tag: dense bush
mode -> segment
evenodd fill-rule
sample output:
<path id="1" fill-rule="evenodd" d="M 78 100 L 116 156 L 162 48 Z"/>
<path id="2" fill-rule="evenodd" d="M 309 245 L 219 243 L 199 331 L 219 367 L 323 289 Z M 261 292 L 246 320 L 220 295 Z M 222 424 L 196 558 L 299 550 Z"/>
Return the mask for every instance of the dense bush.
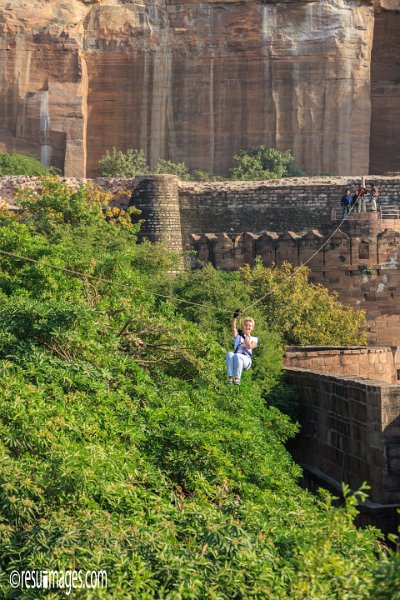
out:
<path id="1" fill-rule="evenodd" d="M 262 144 L 248 150 L 241 150 L 238 154 L 234 156 L 234 165 L 231 171 L 230 178 L 236 180 L 260 180 L 277 179 L 286 177 L 301 176 L 305 176 L 304 172 L 296 167 L 294 162 L 294 158 L 289 150 L 285 151 L 280 151 L 274 148 L 268 148 Z"/>
<path id="2" fill-rule="evenodd" d="M 30 176 L 43 176 L 49 173 L 49 169 L 44 166 L 36 159 L 28 155 L 17 153 L 0 153 L 0 177 L 5 176 L 23 175 Z"/>
<path id="3" fill-rule="evenodd" d="M 105 155 L 99 160 L 99 167 L 102 177 L 130 178 L 139 175 L 148 174 L 150 171 L 144 154 L 142 150 L 138 150 L 128 149 L 126 153 L 114 148 L 112 152 L 107 151 Z"/>
<path id="4" fill-rule="evenodd" d="M 51 181 L 43 184 L 40 199 L 28 190 L 22 202 L 23 210 L 15 216 L 0 212 L 0 250 L 33 258 L 42 265 L 0 253 L 0 590 L 3 598 L 33 598 L 33 591 L 11 590 L 7 576 L 12 569 L 107 569 L 109 588 L 104 598 L 240 598 L 311 599 L 374 598 L 375 589 L 386 593 L 385 576 L 396 586 L 395 559 L 380 548 L 374 530 L 354 528 L 355 498 L 348 495 L 345 506 L 335 509 L 327 493 L 315 498 L 296 484 L 300 471 L 283 445 L 297 427 L 276 408 L 268 406 L 268 390 L 247 372 L 239 390 L 224 385 L 225 330 L 229 327 L 229 315 L 216 312 L 219 307 L 231 309 L 248 301 L 253 291 L 241 274 L 219 276 L 211 271 L 178 281 L 176 287 L 208 305 L 185 315 L 177 294 L 171 301 L 155 295 L 172 289 L 168 271 L 174 268 L 174 258 L 161 245 L 136 245 L 137 226 L 121 211 L 101 211 L 103 200 L 95 190 L 73 190 Z M 279 358 L 270 347 L 269 390 L 279 381 Z M 267 347 L 269 334 L 263 319 L 264 307 L 257 307 L 257 326 Z M 84 273 L 79 277 L 43 264 Z M 80 596 L 90 598 L 103 596 L 89 591 Z M 274 345 L 281 346 L 276 332 Z"/>
<path id="5" fill-rule="evenodd" d="M 309 270 L 305 267 L 294 269 L 288 262 L 277 268 L 264 268 L 258 259 L 254 268 L 246 267 L 235 273 L 228 273 L 214 269 L 210 264 L 202 269 L 183 274 L 174 281 L 172 286 L 178 295 L 192 302 L 197 298 L 204 304 L 200 310 L 190 305 L 181 307 L 187 317 L 206 327 L 208 322 L 221 334 L 226 327 L 226 313 L 215 311 L 215 307 L 227 307 L 233 311 L 236 306 L 245 307 L 253 305 L 249 311 L 265 334 L 268 339 L 273 331 L 280 336 L 285 344 L 300 345 L 350 345 L 365 344 L 366 321 L 364 311 L 347 308 L 339 302 L 336 295 L 331 293 L 321 285 L 309 284 L 308 279 Z M 267 339 L 262 345 L 266 345 Z"/>

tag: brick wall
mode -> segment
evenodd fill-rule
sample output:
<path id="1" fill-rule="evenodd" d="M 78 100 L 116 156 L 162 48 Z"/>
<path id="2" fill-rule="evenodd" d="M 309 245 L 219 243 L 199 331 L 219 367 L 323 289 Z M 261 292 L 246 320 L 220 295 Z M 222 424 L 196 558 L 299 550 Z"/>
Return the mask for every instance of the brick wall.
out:
<path id="1" fill-rule="evenodd" d="M 379 347 L 328 347 L 310 346 L 299 347 L 286 347 L 284 362 L 284 368 L 298 368 L 322 372 L 327 374 L 348 375 L 353 375 L 389 383 L 397 383 L 397 374 L 394 353 L 391 348 Z"/>
<path id="2" fill-rule="evenodd" d="M 400 386 L 357 377 L 328 375 L 308 370 L 287 368 L 288 383 L 296 389 L 299 396 L 301 408 L 300 412 L 301 432 L 294 444 L 294 453 L 297 461 L 319 468 L 326 475 L 338 481 L 348 483 L 352 489 L 356 489 L 366 480 L 371 486 L 370 497 L 372 501 L 385 504 L 400 503 Z"/>

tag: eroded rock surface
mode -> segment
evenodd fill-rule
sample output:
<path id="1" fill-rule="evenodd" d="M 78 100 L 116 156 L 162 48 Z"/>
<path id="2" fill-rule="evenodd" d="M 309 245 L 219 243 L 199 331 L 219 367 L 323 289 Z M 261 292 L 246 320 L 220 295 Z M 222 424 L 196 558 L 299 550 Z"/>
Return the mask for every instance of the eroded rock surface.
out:
<path id="1" fill-rule="evenodd" d="M 191 168 L 226 174 L 235 151 L 260 143 L 294 151 L 298 165 L 312 175 L 324 171 L 336 174 L 368 173 L 371 122 L 370 72 L 375 7 L 367 0 L 274 1 L 226 0 L 203 2 L 167 0 L 49 0 L 0 0 L 0 150 L 12 149 L 30 152 L 64 169 L 66 174 L 76 176 L 95 175 L 98 160 L 107 149 L 135 147 L 144 149 L 151 164 L 161 157 L 187 162 Z"/>

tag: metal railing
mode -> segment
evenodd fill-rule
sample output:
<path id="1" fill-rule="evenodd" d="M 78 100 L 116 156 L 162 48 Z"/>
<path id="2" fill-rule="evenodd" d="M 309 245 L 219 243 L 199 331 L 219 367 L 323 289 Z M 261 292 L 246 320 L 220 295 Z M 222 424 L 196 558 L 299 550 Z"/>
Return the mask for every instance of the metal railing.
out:
<path id="1" fill-rule="evenodd" d="M 379 206 L 377 211 L 379 220 L 392 219 L 400 219 L 400 205 L 384 205 L 383 206 Z M 342 208 L 334 208 L 331 213 L 332 221 L 340 221 L 343 219 L 342 214 Z M 365 212 L 358 212 L 356 207 L 352 212 L 347 218 L 351 219 L 353 216 L 365 214 Z M 369 209 L 367 212 L 370 213 Z"/>
<path id="2" fill-rule="evenodd" d="M 399 219 L 400 217 L 400 206 L 396 205 L 386 205 L 379 207 L 379 210 L 378 215 L 381 220 L 386 219 Z"/>

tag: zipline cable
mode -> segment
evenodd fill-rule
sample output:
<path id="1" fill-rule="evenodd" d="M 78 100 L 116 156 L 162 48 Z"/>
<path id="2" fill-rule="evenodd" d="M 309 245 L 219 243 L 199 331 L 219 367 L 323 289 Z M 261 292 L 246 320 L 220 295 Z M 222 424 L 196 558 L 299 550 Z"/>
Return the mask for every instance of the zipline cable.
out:
<path id="1" fill-rule="evenodd" d="M 305 266 L 319 253 L 342 226 L 358 203 L 358 197 L 356 203 L 350 207 L 350 210 L 346 216 L 342 220 L 337 227 L 324 242 L 309 258 L 293 270 L 288 279 L 290 279 L 295 276 L 296 272 L 300 269 Z M 243 312 L 247 312 L 251 308 L 260 302 L 267 297 L 272 294 L 272 290 L 269 290 L 268 292 L 259 298 L 254 302 L 243 309 Z"/>
<path id="2" fill-rule="evenodd" d="M 146 290 L 137 286 L 115 282 L 109 279 L 88 274 L 64 267 L 53 265 L 44 261 L 40 261 L 35 259 L 14 253 L 0 250 L 0 254 L 20 260 L 33 263 L 51 269 L 59 271 L 85 279 L 88 279 L 102 283 L 110 284 L 121 288 L 133 290 L 151 294 L 155 296 L 187 304 L 203 307 L 206 303 L 198 303 L 188 300 L 180 299 L 175 296 L 167 295 L 152 291 Z M 217 310 L 226 313 L 231 313 L 231 310 L 217 308 Z"/>

